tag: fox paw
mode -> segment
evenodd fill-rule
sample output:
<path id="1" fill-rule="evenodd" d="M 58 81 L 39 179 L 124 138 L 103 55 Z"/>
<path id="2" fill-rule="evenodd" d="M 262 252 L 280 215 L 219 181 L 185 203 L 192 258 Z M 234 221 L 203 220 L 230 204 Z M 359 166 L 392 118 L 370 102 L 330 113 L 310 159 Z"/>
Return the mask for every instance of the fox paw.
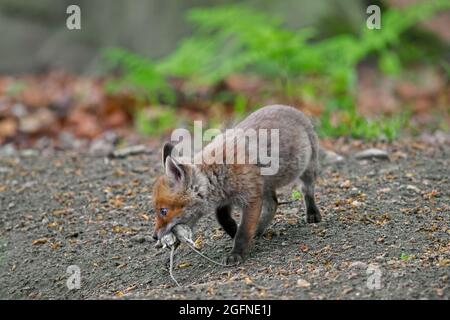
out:
<path id="1" fill-rule="evenodd" d="M 232 253 L 224 257 L 223 262 L 225 264 L 230 266 L 235 265 L 237 265 L 243 262 L 244 260 L 242 256 L 238 254 L 234 253 Z"/>
<path id="2" fill-rule="evenodd" d="M 318 212 L 317 214 L 307 214 L 306 218 L 306 222 L 309 223 L 317 223 L 321 222 L 321 216 Z"/>

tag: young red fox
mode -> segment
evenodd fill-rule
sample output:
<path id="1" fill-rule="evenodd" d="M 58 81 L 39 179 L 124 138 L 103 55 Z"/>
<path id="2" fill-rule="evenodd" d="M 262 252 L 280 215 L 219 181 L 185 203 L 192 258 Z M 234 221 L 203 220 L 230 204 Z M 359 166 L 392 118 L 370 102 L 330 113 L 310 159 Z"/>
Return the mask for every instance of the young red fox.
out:
<path id="1" fill-rule="evenodd" d="M 306 222 L 311 223 L 321 222 L 321 216 L 314 199 L 314 186 L 318 169 L 318 141 L 311 122 L 302 112 L 292 107 L 280 105 L 265 106 L 251 114 L 234 128 L 237 129 L 254 129 L 279 130 L 278 171 L 271 175 L 261 175 L 262 165 L 259 161 L 255 164 L 217 163 L 213 163 L 207 159 L 209 152 L 205 154 L 205 150 L 211 150 L 219 145 L 222 149 L 224 160 L 227 152 L 236 152 L 235 148 L 226 147 L 223 139 L 217 137 L 200 152 L 193 157 L 200 162 L 182 163 L 170 156 L 174 146 L 166 142 L 163 148 L 162 159 L 165 174 L 157 179 L 153 191 L 153 199 L 156 216 L 154 239 L 160 239 L 178 224 L 186 224 L 192 228 L 199 218 L 206 213 L 214 212 L 219 223 L 228 235 L 235 240 L 230 254 L 225 257 L 224 262 L 228 264 L 241 263 L 248 252 L 253 238 L 262 235 L 274 217 L 277 207 L 276 189 L 298 179 L 302 182 L 302 190 L 306 211 Z M 242 209 L 241 221 L 238 227 L 231 214 L 233 206 Z M 271 150 L 271 144 L 266 149 Z"/>

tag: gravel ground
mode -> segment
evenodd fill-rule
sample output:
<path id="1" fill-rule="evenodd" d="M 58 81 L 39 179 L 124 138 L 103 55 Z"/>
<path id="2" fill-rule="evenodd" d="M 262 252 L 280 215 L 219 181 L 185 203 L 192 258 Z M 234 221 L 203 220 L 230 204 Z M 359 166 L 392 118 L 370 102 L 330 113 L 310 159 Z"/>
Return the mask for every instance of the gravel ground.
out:
<path id="1" fill-rule="evenodd" d="M 33 151 L 22 152 L 19 156 L 0 156 L 0 299 L 48 299 L 142 298 L 149 299 L 360 299 L 449 299 L 450 253 L 450 145 L 430 146 L 418 143 L 387 146 L 391 161 L 357 160 L 349 155 L 344 163 L 324 166 L 317 188 L 318 203 L 322 211 L 323 221 L 318 224 L 305 224 L 302 203 L 298 201 L 280 206 L 273 224 L 264 237 L 255 241 L 251 254 L 244 264 L 236 267 L 220 267 L 213 265 L 183 246 L 177 250 L 175 275 L 183 287 L 176 287 L 168 275 L 168 251 L 155 249 L 151 236 L 153 222 L 150 189 L 156 175 L 160 172 L 159 151 L 110 160 L 97 156 L 60 152 L 43 155 Z M 202 220 L 194 235 L 203 253 L 219 261 L 233 245 L 212 216 Z M 70 265 L 79 266 L 81 274 L 80 289 L 69 290 L 66 283 L 71 274 L 66 272 Z M 279 191 L 282 202 L 291 199 L 292 185 Z"/>

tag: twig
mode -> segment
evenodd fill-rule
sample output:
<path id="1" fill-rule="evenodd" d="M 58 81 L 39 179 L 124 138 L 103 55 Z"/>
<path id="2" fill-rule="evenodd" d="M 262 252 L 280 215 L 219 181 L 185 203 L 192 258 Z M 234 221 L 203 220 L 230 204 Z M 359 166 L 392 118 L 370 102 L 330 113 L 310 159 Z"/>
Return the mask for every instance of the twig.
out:
<path id="1" fill-rule="evenodd" d="M 196 253 L 209 261 L 215 264 L 221 266 L 227 267 L 231 266 L 223 263 L 221 263 L 216 261 L 208 257 L 195 248 L 190 242 L 193 240 L 189 241 L 190 239 L 185 238 L 183 239 L 187 241 L 185 243 Z"/>
<path id="2" fill-rule="evenodd" d="M 290 204 L 300 201 L 298 200 L 292 200 L 290 201 L 279 202 L 276 204 L 281 205 Z"/>
<path id="3" fill-rule="evenodd" d="M 170 259 L 170 263 L 169 272 L 172 279 L 176 284 L 178 287 L 182 287 L 181 286 L 175 278 L 173 274 L 173 268 L 174 254 L 176 247 L 177 246 L 172 246 L 171 248 Z"/>
<path id="4" fill-rule="evenodd" d="M 176 225 L 173 230 L 176 234 L 176 238 L 171 232 L 172 237 L 170 237 L 167 234 L 161 241 L 165 243 L 163 247 L 171 247 L 170 258 L 170 263 L 169 270 L 170 276 L 177 286 L 182 287 L 175 278 L 173 274 L 174 256 L 175 251 L 179 243 L 178 241 L 172 243 L 173 239 L 182 240 L 188 247 L 196 253 L 212 263 L 221 266 L 225 267 L 229 267 L 229 265 L 222 263 L 216 261 L 208 257 L 195 248 L 195 244 L 191 238 L 192 236 L 190 229 L 185 227 L 183 229 L 182 225 Z M 168 243 L 167 241 L 172 241 Z M 167 235 L 167 239 L 165 238 Z"/>
<path id="5" fill-rule="evenodd" d="M 146 153 L 150 153 L 150 150 L 144 145 L 136 145 L 134 146 L 126 147 L 121 149 L 115 150 L 109 154 L 110 159 L 111 158 L 124 158 L 130 155 L 134 155 Z"/>

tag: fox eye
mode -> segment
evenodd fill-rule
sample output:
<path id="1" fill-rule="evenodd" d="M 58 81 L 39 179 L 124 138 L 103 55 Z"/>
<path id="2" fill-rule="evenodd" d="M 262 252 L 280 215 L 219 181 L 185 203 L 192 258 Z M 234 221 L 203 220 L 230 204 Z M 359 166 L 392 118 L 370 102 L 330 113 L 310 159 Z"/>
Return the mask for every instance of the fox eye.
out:
<path id="1" fill-rule="evenodd" d="M 160 215 L 162 216 L 166 216 L 168 212 L 168 209 L 166 208 L 161 208 L 160 211 Z"/>

